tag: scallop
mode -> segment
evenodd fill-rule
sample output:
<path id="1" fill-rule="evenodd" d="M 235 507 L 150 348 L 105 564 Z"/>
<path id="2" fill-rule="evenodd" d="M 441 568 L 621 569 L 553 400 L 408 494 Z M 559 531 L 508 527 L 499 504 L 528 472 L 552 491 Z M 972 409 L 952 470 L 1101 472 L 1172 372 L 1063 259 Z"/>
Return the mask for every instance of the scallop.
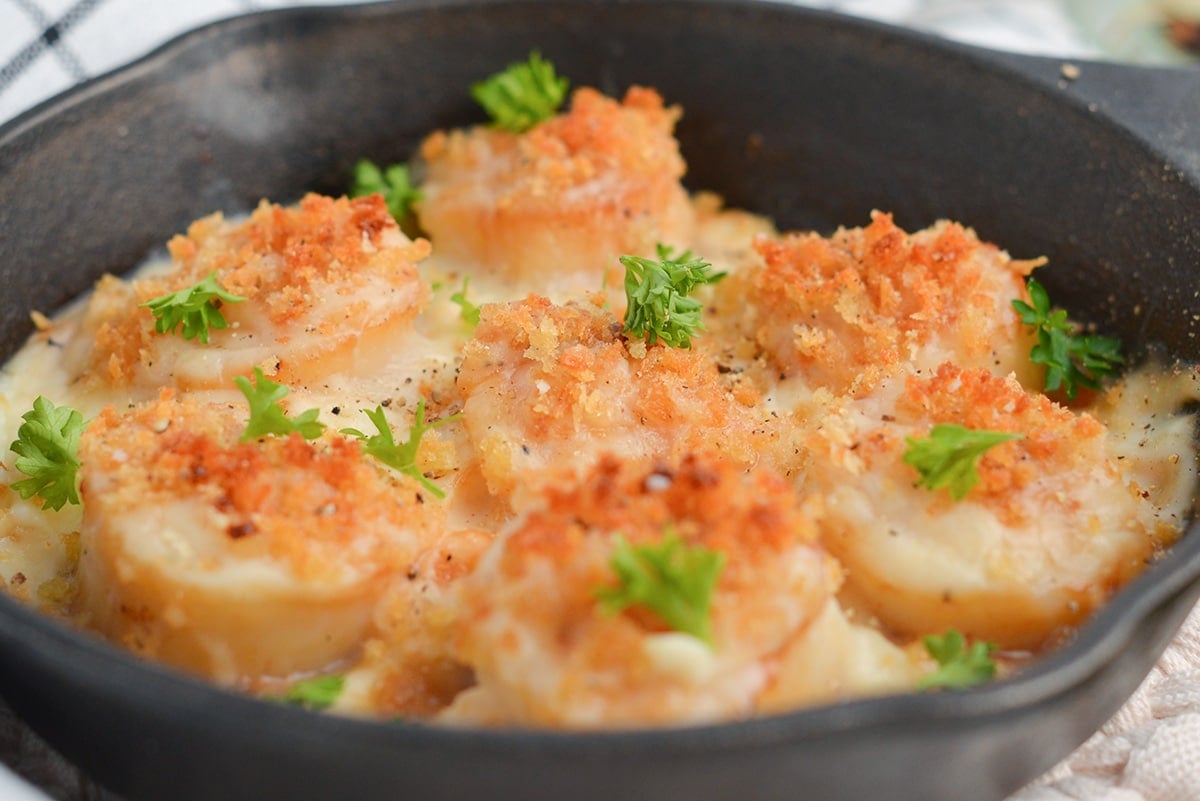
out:
<path id="1" fill-rule="evenodd" d="M 352 655 L 371 630 L 377 598 L 440 534 L 440 510 L 422 501 L 417 483 L 365 460 L 356 441 L 335 435 L 310 443 L 297 434 L 238 443 L 245 419 L 223 406 L 168 395 L 123 414 L 109 407 L 88 425 L 81 442 L 83 515 L 77 610 L 88 625 L 139 654 L 230 685 L 250 685 L 259 680 L 322 669 Z"/>
<path id="2" fill-rule="evenodd" d="M 421 225 L 438 244 L 439 256 L 506 280 L 516 297 L 532 291 L 558 298 L 604 286 L 620 288 L 623 275 L 616 258 L 626 254 L 652 256 L 658 242 L 683 248 L 690 240 L 695 222 L 690 199 L 679 181 L 686 168 L 672 132 L 680 110 L 664 107 L 661 97 L 651 89 L 632 87 L 621 102 L 584 87 L 573 93 L 570 110 L 519 134 L 486 127 L 435 133 L 421 147 L 428 175 L 423 183 L 424 198 L 416 207 Z"/>
<path id="3" fill-rule="evenodd" d="M 848 404 L 828 415 L 809 441 L 814 461 L 805 490 L 819 497 L 825 510 L 820 522 L 822 541 L 847 569 L 843 601 L 876 617 L 887 630 L 914 636 L 956 628 L 973 638 L 990 640 L 1005 648 L 1034 649 L 1054 642 L 1058 635 L 1083 621 L 1179 533 L 1156 518 L 1156 510 L 1138 486 L 1125 484 L 1104 426 L 1089 414 L 1077 413 L 1024 390 L 1015 379 L 945 363 L 930 377 L 910 376 L 888 393 Z M 974 470 L 979 482 L 958 501 L 946 490 L 917 486 L 921 474 L 903 460 L 910 441 L 925 438 L 938 423 L 1021 435 L 983 451 Z"/>
<path id="4" fill-rule="evenodd" d="M 64 359 L 66 367 L 92 388 L 115 390 L 140 399 L 152 399 L 161 387 L 192 389 L 228 385 L 234 376 L 248 374 L 255 365 L 283 383 L 302 383 L 335 373 L 370 373 L 386 355 L 386 343 L 402 336 L 429 297 L 429 288 L 420 278 L 416 265 L 431 249 L 425 240 L 410 241 L 398 228 L 379 195 L 351 200 L 308 195 L 295 208 L 263 203 L 244 221 L 231 221 L 218 214 L 199 220 L 169 243 L 171 261 L 163 270 L 129 281 L 107 276 L 98 283 Z M 211 275 L 223 289 L 245 300 L 218 305 L 229 327 L 210 330 L 208 342 L 155 332 L 155 317 L 143 303 L 190 287 Z"/>
<path id="5" fill-rule="evenodd" d="M 745 473 L 704 455 L 686 457 L 678 468 L 624 463 L 606 456 L 580 482 L 547 489 L 543 504 L 513 523 L 482 558 L 476 570 L 458 585 L 460 630 L 457 655 L 473 669 L 478 685 L 461 694 L 441 717 L 448 722 L 493 725 L 516 724 L 576 728 L 618 725 L 640 726 L 699 722 L 749 714 L 768 682 L 775 654 L 805 631 L 820 614 L 841 580 L 837 567 L 815 542 L 813 523 L 797 505 L 790 485 L 768 470 Z M 652 611 L 638 605 L 616 614 L 601 609 L 597 593 L 617 583 L 611 560 L 619 537 L 633 547 L 658 545 L 667 537 L 677 537 L 687 548 L 704 548 L 725 560 L 711 596 L 711 646 L 693 634 L 670 630 Z"/>
<path id="6" fill-rule="evenodd" d="M 457 384 L 464 401 L 464 421 L 491 493 L 510 498 L 518 489 L 538 486 L 567 464 L 586 471 L 605 451 L 632 460 L 653 457 L 676 463 L 684 454 L 701 447 L 718 452 L 724 460 L 747 468 L 757 462 L 760 448 L 770 435 L 758 425 L 761 417 L 749 410 L 756 398 L 750 385 L 728 386 L 722 382 L 714 358 L 701 347 L 685 350 L 624 340 L 619 321 L 599 304 L 586 302 L 559 305 L 534 295 L 522 301 L 484 306 L 474 337 L 466 346 Z"/>

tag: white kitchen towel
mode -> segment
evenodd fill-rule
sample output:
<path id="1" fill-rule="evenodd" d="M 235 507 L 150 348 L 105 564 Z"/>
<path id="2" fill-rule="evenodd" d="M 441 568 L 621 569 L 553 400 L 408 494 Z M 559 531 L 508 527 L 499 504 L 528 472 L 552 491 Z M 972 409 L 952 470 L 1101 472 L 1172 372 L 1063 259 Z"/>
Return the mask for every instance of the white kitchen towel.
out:
<path id="1" fill-rule="evenodd" d="M 1200 607 L 1196 608 L 1138 691 L 1108 723 L 1069 758 L 1044 777 L 1009 801 L 1200 801 Z"/>
<path id="2" fill-rule="evenodd" d="M 337 4 L 336 0 L 17 0 L 0 0 L 0 123 L 79 82 L 126 63 L 192 27 L 231 15 L 290 5 Z M 1200 801 L 1200 611 L 1193 612 L 1185 627 L 1136 695 L 1109 723 L 1070 758 L 1009 801 Z M 1098 55 L 1073 25 L 1063 6 L 1053 0 L 796 0 L 804 5 L 826 8 L 937 32 L 960 40 L 997 48 L 1070 57 Z M 27 774 L 41 777 L 55 795 L 67 801 L 95 797 L 86 782 L 70 778 L 70 769 L 12 717 L 0 713 L 0 743 L 15 744 L 0 753 Z M 46 798 L 0 766 L 0 799 Z"/>

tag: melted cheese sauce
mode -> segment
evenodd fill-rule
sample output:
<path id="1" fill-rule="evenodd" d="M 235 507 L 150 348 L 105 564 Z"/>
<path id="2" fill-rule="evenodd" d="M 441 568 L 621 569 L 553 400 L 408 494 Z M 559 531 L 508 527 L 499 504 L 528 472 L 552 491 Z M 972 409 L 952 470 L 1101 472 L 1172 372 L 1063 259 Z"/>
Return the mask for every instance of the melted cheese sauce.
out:
<path id="1" fill-rule="evenodd" d="M 422 150 L 429 174 L 418 216 L 432 243 L 405 237 L 378 200 L 310 198 L 290 209 L 265 204 L 243 221 L 209 217 L 170 243 L 170 257 L 122 279 L 105 277 L 92 295 L 47 321 L 0 372 L 0 435 L 10 442 L 38 394 L 84 414 L 82 504 L 51 512 L 7 488 L 22 477 L 6 458 L 0 495 L 0 579 L 11 594 L 153 658 L 227 686 L 270 695 L 307 676 L 336 672 L 347 676 L 336 712 L 421 718 L 453 724 L 570 727 L 669 725 L 735 718 L 911 688 L 935 667 L 919 640 L 952 627 L 1014 655 L 1054 646 L 1176 538 L 1194 509 L 1194 420 L 1179 411 L 1200 394 L 1194 369 L 1143 367 L 1069 408 L 1040 394 L 1041 371 L 1027 360 L 1032 338 L 1010 307 L 1041 260 L 1016 260 L 954 222 L 907 234 L 885 213 L 829 236 L 777 232 L 768 220 L 684 192 L 672 110 L 650 90 L 634 89 L 621 103 L 583 89 L 570 111 L 519 136 L 484 128 L 432 135 Z M 725 559 L 712 604 L 712 644 L 669 629 L 647 609 L 603 612 L 596 591 L 614 583 L 610 560 L 616 537 L 652 544 L 668 529 Z M 700 292 L 706 329 L 686 351 L 624 338 L 621 253 L 652 255 L 658 242 L 693 250 L 729 276 Z M 920 487 L 902 458 L 906 441 L 943 422 L 1024 434 L 980 458 L 981 483 L 960 501 Z M 156 333 L 144 300 L 191 285 L 211 271 L 248 301 L 225 306 L 232 324 L 206 344 Z M 327 429 L 316 441 L 275 437 L 239 443 L 247 406 L 231 380 L 254 366 L 288 386 L 288 414 L 316 408 Z M 379 408 L 402 441 L 421 402 L 437 425 L 416 453 L 424 483 L 371 459 L 341 428 L 375 431 L 365 412 Z M 463 282 L 482 319 L 472 328 L 454 298 Z"/>

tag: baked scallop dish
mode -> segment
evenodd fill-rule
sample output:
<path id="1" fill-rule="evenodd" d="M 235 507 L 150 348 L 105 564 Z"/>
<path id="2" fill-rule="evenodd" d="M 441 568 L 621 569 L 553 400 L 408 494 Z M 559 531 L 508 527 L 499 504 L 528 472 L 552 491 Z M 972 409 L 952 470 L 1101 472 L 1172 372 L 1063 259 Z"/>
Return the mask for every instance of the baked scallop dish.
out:
<path id="1" fill-rule="evenodd" d="M 0 495 L 0 577 L 8 593 L 141 656 L 241 693 L 336 714 L 450 726 L 587 729 L 698 725 L 883 694 L 958 691 L 1002 678 L 1059 645 L 1179 537 L 1195 506 L 1194 368 L 1123 355 L 1120 342 L 1066 316 L 1038 279 L 1055 268 L 1036 254 L 1011 255 L 954 220 L 906 231 L 883 209 L 832 232 L 790 231 L 680 183 L 687 169 L 673 130 L 683 111 L 646 86 L 615 97 L 570 85 L 536 54 L 468 88 L 491 122 L 429 134 L 408 165 L 359 163 L 343 197 L 315 195 L 202 218 L 170 240 L 160 256 L 50 316 L 34 310 L 36 332 L 0 375 L 0 433 L 7 438 Z"/>

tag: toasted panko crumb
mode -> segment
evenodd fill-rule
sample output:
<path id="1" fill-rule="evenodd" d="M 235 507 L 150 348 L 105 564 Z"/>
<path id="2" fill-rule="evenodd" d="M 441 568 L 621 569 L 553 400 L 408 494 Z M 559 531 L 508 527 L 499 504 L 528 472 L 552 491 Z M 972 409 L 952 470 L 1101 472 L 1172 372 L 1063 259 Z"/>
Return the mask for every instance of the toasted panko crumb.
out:
<path id="1" fill-rule="evenodd" d="M 814 385 L 862 397 L 895 369 L 931 368 L 948 359 L 967 367 L 985 367 L 1000 375 L 1019 369 L 1028 374 L 1029 337 L 1011 306 L 1012 299 L 1027 299 L 1024 279 L 1042 260 L 1014 261 L 993 245 L 981 242 L 971 230 L 945 220 L 911 236 L 895 225 L 891 214 L 874 212 L 867 228 L 840 229 L 828 239 L 815 234 L 789 234 L 779 239 L 759 238 L 755 245 L 765 263 L 754 282 L 753 295 L 761 320 L 756 337 L 784 373 L 799 373 Z"/>

